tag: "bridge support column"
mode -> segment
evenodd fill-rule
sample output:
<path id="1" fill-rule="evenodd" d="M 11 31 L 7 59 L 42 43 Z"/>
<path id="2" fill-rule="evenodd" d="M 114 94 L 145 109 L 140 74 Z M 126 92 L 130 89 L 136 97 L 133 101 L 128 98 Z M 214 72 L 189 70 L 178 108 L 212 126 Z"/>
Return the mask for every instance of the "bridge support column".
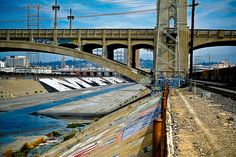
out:
<path id="1" fill-rule="evenodd" d="M 113 50 L 110 46 L 110 48 L 107 48 L 107 58 L 111 60 L 114 60 L 114 48 Z"/>
<path id="2" fill-rule="evenodd" d="M 58 30 L 54 29 L 53 34 L 53 40 L 54 44 L 57 44 L 57 31 Z"/>
<path id="3" fill-rule="evenodd" d="M 106 45 L 106 31 L 107 30 L 103 29 L 103 33 L 102 46 L 102 56 L 106 58 L 108 58 L 108 51 Z"/>
<path id="4" fill-rule="evenodd" d="M 135 51 L 132 47 L 132 63 L 131 61 L 132 65 L 131 67 L 133 68 L 136 68 L 136 62 L 135 55 Z"/>
<path id="5" fill-rule="evenodd" d="M 29 41 L 32 42 L 33 42 L 33 32 L 32 31 L 34 30 L 30 30 L 30 34 Z"/>
<path id="6" fill-rule="evenodd" d="M 187 26 L 187 10 L 188 4 L 187 0 L 182 0 L 182 2 L 181 2 L 183 5 L 182 9 L 180 9 L 180 16 L 181 14 L 179 21 L 180 22 L 179 27 L 179 53 L 180 51 L 178 58 L 179 56 L 178 61 L 180 63 L 179 67 L 180 65 L 179 71 L 180 69 L 180 74 L 183 76 L 187 74 L 188 72 L 188 56 L 189 48 L 188 50 L 189 34 L 189 30 Z"/>
<path id="7" fill-rule="evenodd" d="M 140 60 L 140 50 L 135 50 L 135 68 L 140 69 L 141 69 Z"/>
<path id="8" fill-rule="evenodd" d="M 132 68 L 135 68 L 140 69 L 140 51 L 141 50 L 137 49 L 132 48 Z"/>
<path id="9" fill-rule="evenodd" d="M 6 40 L 10 40 L 10 33 L 8 29 L 7 32 Z"/>
<path id="10" fill-rule="evenodd" d="M 81 30 L 78 30 L 78 50 L 82 50 L 81 36 Z"/>
<path id="11" fill-rule="evenodd" d="M 158 13 L 157 26 L 158 30 L 157 35 L 157 47 L 158 51 L 157 71 L 158 74 L 162 74 L 168 76 L 174 76 L 179 75 L 184 76 L 186 71 L 183 71 L 186 65 L 187 61 L 184 56 L 186 53 L 186 48 L 188 45 L 188 41 L 186 37 L 186 32 L 188 31 L 187 24 L 187 0 L 171 0 L 167 1 L 163 0 L 159 0 L 158 7 Z M 178 7 L 183 6 L 184 7 Z"/>
<path id="12" fill-rule="evenodd" d="M 132 49 L 131 38 L 131 31 L 129 28 L 128 33 L 128 62 L 127 63 L 128 67 L 132 67 L 133 51 L 132 53 Z"/>

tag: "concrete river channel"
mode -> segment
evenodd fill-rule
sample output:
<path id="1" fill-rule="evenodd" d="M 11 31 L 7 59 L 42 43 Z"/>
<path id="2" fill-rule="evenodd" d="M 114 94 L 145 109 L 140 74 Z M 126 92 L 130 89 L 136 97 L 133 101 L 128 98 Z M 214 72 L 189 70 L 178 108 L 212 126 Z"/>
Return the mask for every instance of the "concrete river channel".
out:
<path id="1" fill-rule="evenodd" d="M 36 112 L 47 109 L 60 106 L 73 102 L 86 99 L 93 99 L 93 97 L 112 92 L 133 86 L 135 84 L 121 84 L 117 86 L 106 87 L 101 88 L 98 90 L 91 90 L 81 93 L 77 95 L 73 95 L 70 97 L 63 97 L 54 101 L 50 101 L 46 102 L 45 100 L 41 103 L 31 106 L 27 106 L 21 105 L 23 107 L 7 111 L 0 110 L 0 143 L 1 147 L 15 141 L 17 137 L 22 136 L 37 136 L 44 135 L 56 129 L 66 127 L 67 122 L 63 120 L 51 118 L 46 116 L 39 115 L 35 115 Z M 4 105 L 0 100 L 0 106 Z"/>

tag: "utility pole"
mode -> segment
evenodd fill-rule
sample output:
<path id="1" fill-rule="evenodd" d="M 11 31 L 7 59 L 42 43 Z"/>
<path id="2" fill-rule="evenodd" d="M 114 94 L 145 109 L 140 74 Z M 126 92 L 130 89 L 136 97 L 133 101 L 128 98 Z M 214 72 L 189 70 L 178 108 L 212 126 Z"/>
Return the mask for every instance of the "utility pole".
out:
<path id="1" fill-rule="evenodd" d="M 65 56 L 63 54 L 61 61 L 61 70 L 63 71 L 65 68 Z"/>
<path id="2" fill-rule="evenodd" d="M 160 0 L 156 0 L 156 15 L 157 13 L 156 20 L 156 26 L 155 30 L 156 32 L 156 46 L 155 44 L 156 48 L 156 51 L 154 50 L 155 51 L 153 57 L 154 57 L 153 60 L 154 60 L 153 63 L 154 64 L 153 67 L 153 80 L 154 82 L 152 83 L 156 84 L 157 78 L 157 70 L 158 54 L 158 49 L 159 45 L 158 47 L 159 35 L 159 29 L 158 31 L 159 25 L 159 16 L 158 12 L 160 9 Z"/>
<path id="3" fill-rule="evenodd" d="M 57 5 L 57 0 L 55 0 L 55 5 L 52 6 L 52 10 L 54 10 L 54 29 L 57 29 L 57 11 L 60 10 L 60 6 Z"/>
<path id="4" fill-rule="evenodd" d="M 190 82 L 189 92 L 192 92 L 192 84 L 193 68 L 193 48 L 194 32 L 194 27 L 195 7 L 196 6 L 199 4 L 194 2 L 196 1 L 194 0 L 192 0 L 192 6 L 191 4 L 192 10 L 191 25 L 191 34 L 190 49 L 189 51 L 190 55 L 190 72 L 189 76 Z"/>
<path id="5" fill-rule="evenodd" d="M 70 7 L 69 16 L 67 16 L 67 17 L 70 22 L 69 30 L 70 29 L 71 31 L 72 27 L 72 20 L 74 20 L 74 16 L 72 16 L 72 10 Z M 73 55 L 73 73 L 75 70 L 75 58 Z"/>
<path id="6" fill-rule="evenodd" d="M 191 24 L 191 35 L 190 48 L 189 52 L 190 54 L 190 73 L 189 77 L 190 79 L 192 78 L 193 68 L 193 48 L 194 32 L 194 27 L 195 11 L 195 7 L 199 4 L 194 2 L 196 1 L 194 0 L 192 0 L 192 5 L 189 5 L 192 7 L 192 11 Z"/>
<path id="7" fill-rule="evenodd" d="M 67 16 L 69 21 L 70 21 L 70 29 L 72 29 L 72 20 L 74 20 L 74 16 L 72 16 L 72 9 L 70 8 L 69 16 Z"/>

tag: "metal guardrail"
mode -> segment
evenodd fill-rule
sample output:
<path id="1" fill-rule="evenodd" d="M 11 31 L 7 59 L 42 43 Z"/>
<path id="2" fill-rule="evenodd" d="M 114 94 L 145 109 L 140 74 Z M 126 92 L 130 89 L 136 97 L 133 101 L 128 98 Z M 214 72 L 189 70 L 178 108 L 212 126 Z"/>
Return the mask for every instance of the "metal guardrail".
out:
<path id="1" fill-rule="evenodd" d="M 160 118 L 157 118 L 153 120 L 153 144 L 152 153 L 152 157 L 166 157 L 168 153 L 167 150 L 167 142 L 166 125 L 166 118 L 167 106 L 167 102 L 169 91 L 169 87 L 167 82 L 165 82 L 164 86 L 164 90 L 162 99 L 161 116 Z"/>

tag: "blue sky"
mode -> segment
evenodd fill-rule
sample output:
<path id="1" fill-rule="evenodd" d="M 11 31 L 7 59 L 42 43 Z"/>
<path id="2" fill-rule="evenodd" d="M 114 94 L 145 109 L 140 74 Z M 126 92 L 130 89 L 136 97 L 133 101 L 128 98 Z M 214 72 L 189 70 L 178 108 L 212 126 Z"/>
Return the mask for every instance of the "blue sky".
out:
<path id="1" fill-rule="evenodd" d="M 73 28 L 154 28 L 156 23 L 156 15 L 155 11 L 151 11 L 144 13 L 102 17 L 82 18 L 84 16 L 97 14 L 110 13 L 123 12 L 139 10 L 154 10 L 156 6 L 156 0 L 69 0 L 58 0 L 58 3 L 61 7 L 58 13 L 59 20 L 58 21 L 58 28 L 69 28 L 69 22 L 66 17 L 68 16 L 71 7 L 75 18 L 73 22 Z M 53 28 L 53 21 L 54 13 L 50 8 L 54 4 L 54 0 L 1 0 L 0 21 L 0 29 L 9 28 L 26 28 L 26 4 L 40 4 L 41 7 L 40 12 L 40 28 Z M 236 29 L 236 0 L 196 0 L 199 4 L 196 9 L 196 28 L 219 29 Z M 212 59 L 217 61 L 227 59 L 232 62 L 236 63 L 236 47 L 218 47 L 216 48 L 209 48 L 197 50 L 195 51 L 195 55 L 205 58 L 210 55 Z M 49 56 L 41 55 L 41 59 L 45 60 L 56 57 L 51 55 Z M 189 7 L 188 15 L 188 22 L 190 27 L 190 18 L 191 12 Z M 150 54 L 142 54 L 142 58 L 150 58 Z M 192 4 L 190 0 L 188 4 Z M 4 55 L 1 54 L 0 57 Z"/>

